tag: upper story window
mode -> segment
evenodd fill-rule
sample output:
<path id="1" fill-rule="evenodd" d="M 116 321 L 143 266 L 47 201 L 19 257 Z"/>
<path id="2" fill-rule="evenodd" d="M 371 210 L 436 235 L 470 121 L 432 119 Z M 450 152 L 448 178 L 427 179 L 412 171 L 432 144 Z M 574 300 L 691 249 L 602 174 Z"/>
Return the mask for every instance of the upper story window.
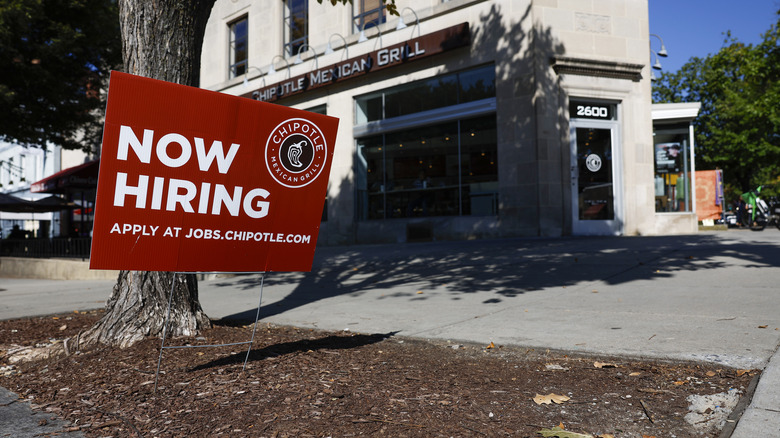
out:
<path id="1" fill-rule="evenodd" d="M 359 32 L 366 29 L 380 25 L 386 21 L 385 10 L 382 0 L 354 0 L 353 5 L 353 21 L 355 28 L 355 32 Z"/>
<path id="2" fill-rule="evenodd" d="M 284 30 L 284 48 L 285 54 L 289 57 L 297 55 L 301 47 L 305 45 L 308 47 L 308 26 L 309 22 L 308 15 L 308 0 L 285 0 L 285 7 Z"/>
<path id="3" fill-rule="evenodd" d="M 248 19 L 244 17 L 229 24 L 230 37 L 229 48 L 230 57 L 229 62 L 229 78 L 234 78 L 245 74 L 247 70 L 248 56 Z"/>

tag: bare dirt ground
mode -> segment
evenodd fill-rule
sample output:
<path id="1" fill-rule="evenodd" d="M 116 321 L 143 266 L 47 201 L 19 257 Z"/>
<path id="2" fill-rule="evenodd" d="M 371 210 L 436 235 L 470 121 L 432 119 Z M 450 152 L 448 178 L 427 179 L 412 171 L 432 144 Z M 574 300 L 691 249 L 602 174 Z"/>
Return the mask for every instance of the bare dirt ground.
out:
<path id="1" fill-rule="evenodd" d="M 560 353 L 511 348 L 498 345 L 460 345 L 403 338 L 387 334 L 318 331 L 260 324 L 245 371 L 246 346 L 165 350 L 156 393 L 154 389 L 160 339 L 149 339 L 125 350 L 102 348 L 54 360 L 9 364 L 9 354 L 22 346 L 42 345 L 75 334 L 92 324 L 101 312 L 88 312 L 0 322 L 0 385 L 15 392 L 35 409 L 59 415 L 72 425 L 63 431 L 79 430 L 88 437 L 346 437 L 350 436 L 439 437 L 505 436 L 518 437 L 716 437 L 733 425 L 736 417 L 726 419 L 738 399 L 744 404 L 757 371 L 720 368 L 696 364 L 664 363 L 610 358 L 576 357 Z M 165 345 L 212 344 L 249 341 L 253 326 L 216 321 L 215 327 L 196 339 L 174 339 Z"/>

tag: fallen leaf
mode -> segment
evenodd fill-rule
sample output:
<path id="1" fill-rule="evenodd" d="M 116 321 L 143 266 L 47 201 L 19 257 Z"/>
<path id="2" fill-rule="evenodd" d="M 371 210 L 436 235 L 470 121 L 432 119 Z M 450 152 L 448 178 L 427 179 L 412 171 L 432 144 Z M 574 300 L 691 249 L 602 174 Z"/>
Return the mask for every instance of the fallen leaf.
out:
<path id="1" fill-rule="evenodd" d="M 415 293 L 419 294 L 423 294 L 423 291 L 418 291 Z"/>
<path id="2" fill-rule="evenodd" d="M 739 378 L 740 377 L 746 374 L 751 372 L 751 370 L 738 369 L 740 370 L 736 370 L 736 374 Z"/>
<path id="3" fill-rule="evenodd" d="M 768 325 L 762 325 L 758 326 L 758 328 L 764 329 L 768 327 Z"/>
<path id="4" fill-rule="evenodd" d="M 596 361 L 595 363 L 594 361 L 594 367 L 599 368 L 617 368 L 617 365 L 613 363 L 604 363 Z"/>
<path id="5" fill-rule="evenodd" d="M 546 364 L 544 368 L 548 371 L 568 371 L 569 369 L 557 364 Z"/>
<path id="6" fill-rule="evenodd" d="M 491 349 L 496 347 L 495 346 L 493 342 L 491 341 L 489 345 L 485 348 L 487 349 Z"/>
<path id="7" fill-rule="evenodd" d="M 687 382 L 683 381 L 676 381 L 672 383 L 676 386 L 681 386 L 685 384 Z"/>
<path id="8" fill-rule="evenodd" d="M 571 438 L 594 438 L 593 435 L 565 431 L 561 428 L 556 426 L 551 429 L 543 429 L 537 432 L 538 433 L 545 437 Z"/>
<path id="9" fill-rule="evenodd" d="M 640 376 L 641 374 L 641 372 L 633 372 L 628 375 L 631 377 Z"/>
<path id="10" fill-rule="evenodd" d="M 59 331 L 63 331 L 67 329 L 67 325 L 63 325 L 59 327 Z"/>
<path id="11" fill-rule="evenodd" d="M 533 400 L 537 405 L 554 403 L 557 404 L 561 404 L 571 399 L 567 396 L 563 395 L 558 395 L 553 393 L 547 394 L 549 395 L 544 395 L 536 394 Z"/>
<path id="12" fill-rule="evenodd" d="M 717 375 L 718 374 L 714 371 L 709 371 L 705 374 L 709 377 L 713 377 Z"/>

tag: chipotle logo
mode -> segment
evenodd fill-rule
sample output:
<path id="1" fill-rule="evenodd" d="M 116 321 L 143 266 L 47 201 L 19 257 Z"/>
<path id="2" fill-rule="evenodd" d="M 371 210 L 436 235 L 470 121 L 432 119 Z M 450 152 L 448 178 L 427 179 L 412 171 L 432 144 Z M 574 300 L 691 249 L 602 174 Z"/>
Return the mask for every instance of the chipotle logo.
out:
<path id="1" fill-rule="evenodd" d="M 295 118 L 286 120 L 274 128 L 266 143 L 266 165 L 273 178 L 281 185 L 291 188 L 298 188 L 306 186 L 315 180 L 321 173 L 324 168 L 327 157 L 327 145 L 322 132 L 318 126 L 306 119 Z"/>

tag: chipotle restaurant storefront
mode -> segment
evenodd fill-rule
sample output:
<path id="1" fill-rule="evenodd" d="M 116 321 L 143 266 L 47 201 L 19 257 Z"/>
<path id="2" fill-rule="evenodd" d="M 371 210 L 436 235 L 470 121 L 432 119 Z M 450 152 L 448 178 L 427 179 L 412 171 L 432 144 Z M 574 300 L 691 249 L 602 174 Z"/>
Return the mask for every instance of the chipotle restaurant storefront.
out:
<path id="1" fill-rule="evenodd" d="M 416 2 L 397 0 L 400 17 L 388 15 L 373 2 L 356 0 L 349 6 L 332 6 L 305 1 L 272 2 L 217 0 L 207 27 L 202 58 L 201 87 L 334 116 L 341 120 L 320 233 L 320 244 L 337 244 L 524 236 L 672 234 L 690 232 L 694 214 L 673 221 L 657 220 L 655 205 L 654 156 L 649 71 L 648 0 L 627 0 L 611 6 L 595 1 L 573 2 L 526 1 L 514 2 L 464 0 Z"/>

